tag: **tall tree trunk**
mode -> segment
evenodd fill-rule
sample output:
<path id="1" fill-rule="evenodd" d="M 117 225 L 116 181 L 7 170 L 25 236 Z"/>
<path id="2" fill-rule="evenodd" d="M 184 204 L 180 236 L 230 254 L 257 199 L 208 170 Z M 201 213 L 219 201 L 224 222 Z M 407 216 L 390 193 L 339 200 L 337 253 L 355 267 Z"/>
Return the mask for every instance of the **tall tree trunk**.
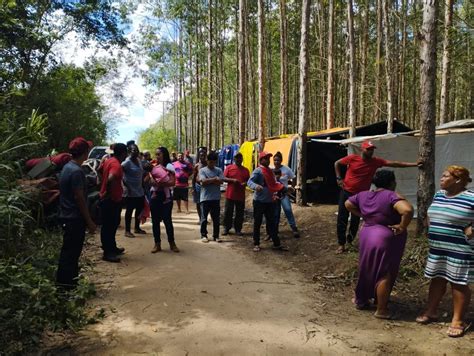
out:
<path id="1" fill-rule="evenodd" d="M 424 0 L 423 11 L 423 22 L 421 32 L 421 46 L 420 50 L 421 70 L 420 83 L 421 87 L 420 104 L 421 126 L 419 149 L 419 154 L 420 158 L 424 164 L 423 169 L 419 171 L 418 180 L 417 205 L 418 209 L 417 234 L 419 236 L 426 233 L 427 229 L 425 223 L 427 215 L 427 210 L 432 201 L 435 190 L 434 176 L 435 164 L 435 137 L 436 115 L 436 65 L 437 29 L 436 24 L 438 15 L 437 0 Z"/>
<path id="2" fill-rule="evenodd" d="M 354 138 L 355 134 L 356 124 L 355 89 L 355 70 L 356 72 L 355 63 L 355 48 L 353 16 L 353 5 L 352 0 L 347 0 L 347 18 L 349 50 L 349 116 L 349 136 Z"/>
<path id="3" fill-rule="evenodd" d="M 224 34 L 220 33 L 220 37 L 219 60 L 219 88 L 220 86 L 219 95 L 219 112 L 221 131 L 220 133 L 221 135 L 220 139 L 222 148 L 225 144 L 225 99 L 224 76 L 224 44 L 223 35 Z M 222 33 L 222 26 L 221 31 Z"/>
<path id="4" fill-rule="evenodd" d="M 327 101 L 326 124 L 326 128 L 330 129 L 334 127 L 334 52 L 333 46 L 334 38 L 334 0 L 329 0 L 329 12 L 328 35 L 328 68 L 327 91 Z"/>
<path id="5" fill-rule="evenodd" d="M 394 121 L 393 112 L 393 94 L 392 63 L 391 32 L 390 33 L 391 21 L 391 5 L 388 3 L 392 0 L 383 0 L 383 7 L 384 29 L 385 60 L 386 87 L 387 91 L 387 133 L 392 133 L 393 129 L 393 119 Z"/>
<path id="6" fill-rule="evenodd" d="M 444 31 L 443 52 L 442 63 L 441 84 L 440 107 L 440 113 L 439 120 L 441 124 L 442 124 L 449 120 L 449 96 L 450 74 L 451 44 L 450 46 L 450 32 L 452 23 L 453 7 L 454 0 L 446 0 L 445 5 L 445 18 Z"/>
<path id="7" fill-rule="evenodd" d="M 299 112 L 298 135 L 298 162 L 297 181 L 299 189 L 297 191 L 297 203 L 300 205 L 306 205 L 306 159 L 307 123 L 308 107 L 307 103 L 308 91 L 308 68 L 309 68 L 307 47 L 308 43 L 308 34 L 310 18 L 310 14 L 311 0 L 303 0 L 302 3 L 301 29 L 300 50 L 299 62 L 300 66 L 299 93 Z"/>
<path id="8" fill-rule="evenodd" d="M 402 6 L 401 4 L 402 12 L 402 40 L 400 53 L 399 70 L 399 82 L 400 82 L 398 94 L 399 100 L 399 119 L 405 123 L 407 123 L 406 107 L 405 90 L 405 86 L 406 70 L 405 66 L 406 58 L 407 34 L 407 0 L 402 0 Z"/>
<path id="9" fill-rule="evenodd" d="M 234 33 L 236 34 L 235 55 L 235 61 L 237 68 L 236 79 L 234 83 L 235 87 L 235 95 L 231 95 L 232 103 L 229 119 L 230 126 L 231 130 L 231 143 L 239 143 L 240 140 L 239 135 L 239 111 L 240 105 L 239 101 L 240 83 L 240 56 L 239 52 L 240 48 L 240 39 L 239 26 L 240 28 L 239 19 L 239 4 L 237 3 L 235 7 L 234 17 L 235 15 L 234 24 Z M 237 125 L 234 124 L 237 123 Z M 237 128 L 237 130 L 234 129 Z"/>
<path id="10" fill-rule="evenodd" d="M 273 78 L 272 74 L 273 62 L 273 50 L 272 41 L 269 41 L 267 36 L 265 33 L 265 47 L 267 55 L 266 58 L 265 66 L 267 82 L 266 83 L 267 88 L 266 92 L 267 94 L 267 135 L 272 138 L 273 134 Z M 270 1 L 266 1 L 265 9 L 266 13 L 271 13 L 270 5 Z"/>
<path id="11" fill-rule="evenodd" d="M 208 78 L 207 82 L 208 86 L 208 94 L 207 117 L 207 136 L 206 145 L 209 150 L 212 149 L 212 145 L 213 143 L 212 139 L 213 137 L 212 133 L 213 129 L 213 84 L 212 80 L 213 68 L 213 19 L 212 17 L 213 13 L 212 9 L 213 5 L 213 1 L 209 0 L 208 7 L 208 43 L 207 72 Z"/>
<path id="12" fill-rule="evenodd" d="M 361 35 L 360 66 L 359 108 L 359 121 L 362 125 L 366 123 L 365 112 L 365 95 L 366 75 L 367 57 L 368 43 L 369 33 L 368 35 L 369 27 L 369 0 L 365 0 L 361 10 L 361 24 L 362 22 Z"/>
<path id="13" fill-rule="evenodd" d="M 374 104 L 373 121 L 380 121 L 381 103 L 381 88 L 382 84 L 381 79 L 381 65 L 382 43 L 382 39 L 383 35 L 382 30 L 382 17 L 383 19 L 382 10 L 383 4 L 381 3 L 385 0 L 377 0 L 377 19 L 376 34 L 377 38 L 376 43 L 375 76 L 375 87 Z"/>
<path id="14" fill-rule="evenodd" d="M 246 23 L 247 19 L 246 10 L 246 0 L 239 0 L 239 30 L 238 34 L 239 60 L 239 96 L 238 100 L 239 106 L 239 144 L 242 145 L 245 141 L 247 114 L 247 68 L 246 64 L 247 59 L 246 52 Z"/>
<path id="15" fill-rule="evenodd" d="M 196 130 L 196 126 L 195 125 L 197 121 L 194 114 L 194 88 L 193 65 L 193 60 L 194 55 L 192 45 L 191 35 L 188 31 L 188 74 L 190 82 L 189 94 L 190 96 L 189 114 L 190 120 L 190 144 L 188 148 L 193 152 L 195 148 L 196 140 L 195 134 Z"/>
<path id="16" fill-rule="evenodd" d="M 288 118 L 288 97 L 289 93 L 288 80 L 288 57 L 287 36 L 288 38 L 287 29 L 286 6 L 286 0 L 280 0 L 280 97 L 279 120 L 279 134 L 284 134 L 288 132 L 288 126 L 287 128 Z"/>
<path id="17" fill-rule="evenodd" d="M 260 145 L 260 150 L 263 150 L 265 143 L 265 129 L 267 117 L 266 116 L 266 93 L 265 70 L 265 42 L 264 38 L 265 34 L 265 13 L 264 0 L 258 0 L 258 82 L 259 104 L 259 113 L 258 136 L 258 141 Z"/>
<path id="18" fill-rule="evenodd" d="M 249 78 L 248 83 L 250 87 L 250 92 L 249 103 L 250 101 L 249 110 L 250 114 L 249 115 L 250 121 L 249 130 L 249 134 L 252 139 L 255 138 L 257 130 L 256 131 L 257 123 L 257 108 L 256 89 L 255 70 L 255 66 L 253 58 L 253 54 L 250 35 L 250 34 L 247 28 L 246 35 L 246 41 L 247 49 L 246 47 L 247 61 L 247 66 L 249 74 Z"/>
<path id="19" fill-rule="evenodd" d="M 417 19 L 418 5 L 418 0 L 414 0 L 412 10 L 413 14 L 413 24 L 412 22 L 413 33 L 417 35 L 414 36 L 414 44 L 413 48 L 414 52 L 413 57 L 413 71 L 412 90 L 411 95 L 412 99 L 411 112 L 411 116 L 412 128 L 416 129 L 420 127 L 420 124 L 417 119 L 418 117 L 418 111 L 419 106 L 418 103 L 419 92 L 418 88 L 419 82 L 418 76 L 419 72 L 419 49 L 418 51 L 419 43 L 419 34 L 418 36 L 419 28 Z"/>
<path id="20" fill-rule="evenodd" d="M 315 12 L 316 14 L 318 26 L 314 28 L 317 29 L 317 35 L 316 37 L 319 44 L 319 64 L 318 73 L 320 85 L 321 86 L 315 85 L 316 95 L 319 99 L 318 101 L 314 103 L 316 112 L 319 113 L 318 118 L 318 129 L 322 130 L 325 126 L 326 104 L 326 97 L 325 95 L 327 91 L 326 80 L 326 72 L 324 62 L 325 57 L 326 59 L 324 41 L 323 39 L 326 38 L 324 28 L 325 30 L 324 18 L 325 20 L 325 13 L 324 11 L 325 7 L 323 7 L 322 0 L 320 0 Z"/>

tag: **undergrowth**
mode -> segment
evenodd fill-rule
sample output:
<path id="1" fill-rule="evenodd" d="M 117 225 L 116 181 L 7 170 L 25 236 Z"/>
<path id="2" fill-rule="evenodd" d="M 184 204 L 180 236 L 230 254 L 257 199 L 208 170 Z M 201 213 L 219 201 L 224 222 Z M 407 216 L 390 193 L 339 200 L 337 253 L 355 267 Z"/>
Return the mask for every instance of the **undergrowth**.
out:
<path id="1" fill-rule="evenodd" d="M 37 157 L 44 153 L 40 149 L 45 139 L 43 132 L 47 121 L 44 116 L 33 113 L 20 128 L 8 125 L 9 120 L 0 116 L 0 182 L 0 355 L 25 354 L 38 346 L 45 330 L 76 329 L 94 320 L 88 316 L 85 301 L 96 293 L 93 286 L 84 276 L 79 282 L 78 288 L 71 292 L 65 292 L 56 288 L 55 279 L 58 257 L 62 242 L 62 233 L 58 228 L 47 229 L 39 195 L 29 190 L 22 189 L 17 180 L 21 177 L 21 161 L 27 157 Z"/>

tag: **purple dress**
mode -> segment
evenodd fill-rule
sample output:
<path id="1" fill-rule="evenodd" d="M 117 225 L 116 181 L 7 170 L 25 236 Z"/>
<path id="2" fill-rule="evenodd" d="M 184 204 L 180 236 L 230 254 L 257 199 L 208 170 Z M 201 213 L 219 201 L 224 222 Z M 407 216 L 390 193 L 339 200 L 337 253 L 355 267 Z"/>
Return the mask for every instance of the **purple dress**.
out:
<path id="1" fill-rule="evenodd" d="M 358 207 L 364 220 L 364 223 L 359 235 L 360 242 L 359 247 L 359 273 L 358 280 L 355 292 L 356 298 L 356 304 L 361 305 L 367 304 L 369 299 L 376 297 L 376 289 L 379 281 L 389 273 L 392 277 L 393 284 L 398 274 L 400 264 L 406 242 L 407 234 L 394 235 L 393 231 L 387 226 L 400 223 L 401 217 L 393 208 L 394 204 L 401 199 L 395 192 L 388 190 L 381 190 L 379 191 L 365 191 L 357 194 L 349 198 L 350 202 Z"/>

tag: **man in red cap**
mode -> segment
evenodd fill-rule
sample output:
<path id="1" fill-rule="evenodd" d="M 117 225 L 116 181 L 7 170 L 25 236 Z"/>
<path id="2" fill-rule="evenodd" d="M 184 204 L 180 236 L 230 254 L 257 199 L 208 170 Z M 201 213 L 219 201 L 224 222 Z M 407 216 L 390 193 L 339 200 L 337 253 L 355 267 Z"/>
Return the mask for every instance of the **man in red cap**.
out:
<path id="1" fill-rule="evenodd" d="M 60 192 L 60 218 L 64 232 L 63 239 L 63 243 L 60 254 L 57 273 L 57 284 L 66 289 L 73 289 L 77 284 L 77 279 L 79 271 L 78 263 L 82 250 L 85 237 L 86 227 L 91 234 L 95 232 L 96 226 L 90 216 L 87 205 L 87 184 L 85 174 L 81 167 L 82 163 L 86 160 L 90 149 L 93 143 L 81 137 L 77 137 L 70 142 L 69 149 L 72 159 L 64 166 L 60 176 L 59 184 Z"/>
<path id="2" fill-rule="evenodd" d="M 339 201 L 339 205 L 337 223 L 337 232 L 339 247 L 336 253 L 344 253 L 346 242 L 351 244 L 357 233 L 360 219 L 358 216 L 351 215 L 349 233 L 346 238 L 346 236 L 349 213 L 345 207 L 345 202 L 349 197 L 362 191 L 370 190 L 370 188 L 373 176 L 377 169 L 383 167 L 392 167 L 403 168 L 420 166 L 421 162 L 403 162 L 386 160 L 378 157 L 374 157 L 374 151 L 376 147 L 371 141 L 367 140 L 362 143 L 361 148 L 361 154 L 351 154 L 335 162 L 335 170 L 337 183 L 341 189 Z M 347 168 L 345 176 L 343 179 L 341 172 L 343 167 Z"/>
<path id="3" fill-rule="evenodd" d="M 254 252 L 260 251 L 260 229 L 264 215 L 266 221 L 267 231 L 274 244 L 273 248 L 277 250 L 287 250 L 287 248 L 281 245 L 276 226 L 275 201 L 275 194 L 285 193 L 286 189 L 284 185 L 276 181 L 273 171 L 269 168 L 271 153 L 263 151 L 259 153 L 259 166 L 253 171 L 247 184 L 250 189 L 254 190 L 253 206 L 254 224 L 253 232 L 254 246 Z"/>

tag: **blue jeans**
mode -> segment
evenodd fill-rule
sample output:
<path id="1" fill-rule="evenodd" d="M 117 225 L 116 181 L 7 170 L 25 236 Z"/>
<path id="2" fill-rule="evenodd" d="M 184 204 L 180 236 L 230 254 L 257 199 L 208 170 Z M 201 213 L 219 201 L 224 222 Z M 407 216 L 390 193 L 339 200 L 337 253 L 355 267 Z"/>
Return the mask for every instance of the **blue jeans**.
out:
<path id="1" fill-rule="evenodd" d="M 282 207 L 286 217 L 291 228 L 295 228 L 296 224 L 294 216 L 292 211 L 291 202 L 288 196 L 284 195 L 280 201 L 275 204 L 277 205 L 275 210 L 276 220 L 277 229 L 278 229 L 280 222 L 281 209 Z"/>

